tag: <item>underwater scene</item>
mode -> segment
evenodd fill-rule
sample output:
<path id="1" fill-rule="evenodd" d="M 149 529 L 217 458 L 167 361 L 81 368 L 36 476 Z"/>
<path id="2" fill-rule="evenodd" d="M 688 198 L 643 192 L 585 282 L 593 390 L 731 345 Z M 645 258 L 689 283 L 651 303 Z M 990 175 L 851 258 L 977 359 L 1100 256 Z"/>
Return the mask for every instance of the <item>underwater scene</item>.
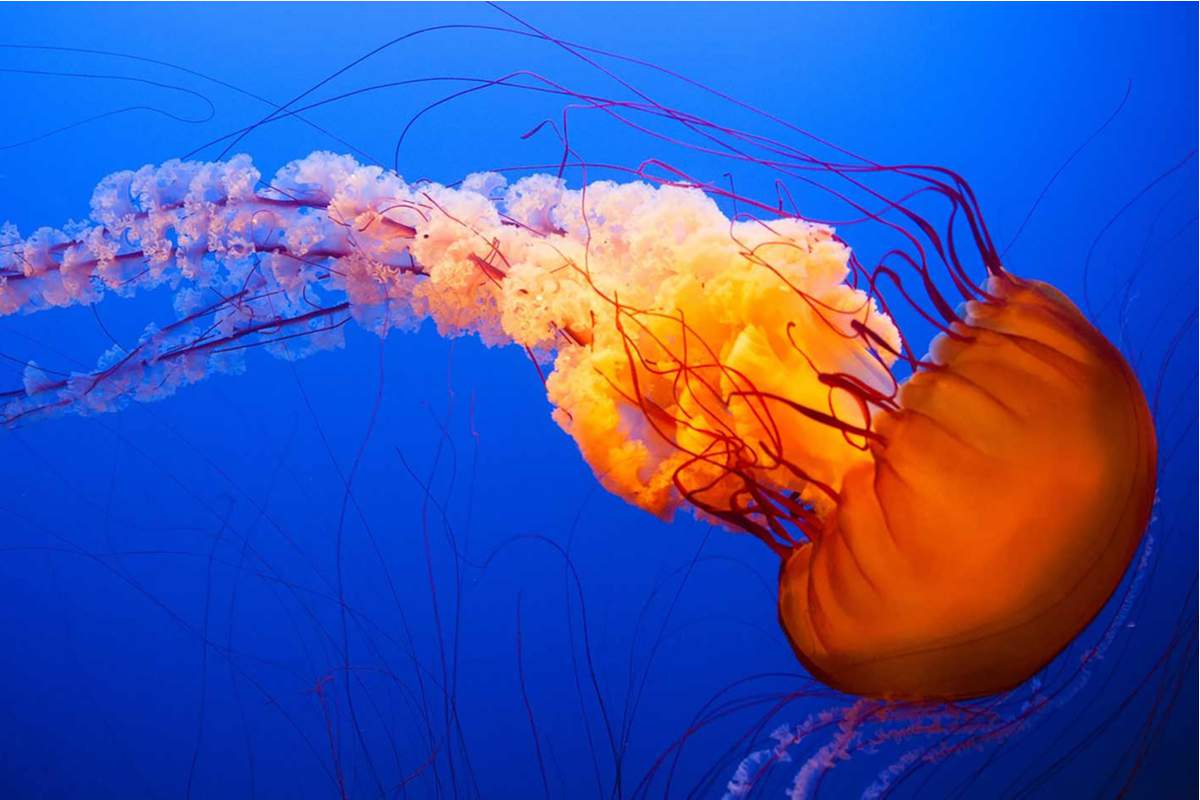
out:
<path id="1" fill-rule="evenodd" d="M 0 351 L 0 798 L 1191 798 L 1197 789 L 1197 205 L 1197 8 L 1195 4 L 522 3 L 0 4 Z"/>

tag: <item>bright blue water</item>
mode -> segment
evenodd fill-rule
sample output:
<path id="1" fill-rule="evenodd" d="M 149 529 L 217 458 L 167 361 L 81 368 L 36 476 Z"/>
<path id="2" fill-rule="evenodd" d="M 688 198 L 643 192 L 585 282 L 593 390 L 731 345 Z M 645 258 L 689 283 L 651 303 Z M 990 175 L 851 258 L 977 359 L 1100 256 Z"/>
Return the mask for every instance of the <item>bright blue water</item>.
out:
<path id="1" fill-rule="evenodd" d="M 802 678 L 775 621 L 773 558 L 757 543 L 686 520 L 660 523 L 599 491 L 571 443 L 551 422 L 538 378 L 521 352 L 440 340 L 430 331 L 379 341 L 353 330 L 346 349 L 293 364 L 253 354 L 246 375 L 216 377 L 169 400 L 102 417 L 56 419 L 0 434 L 0 798 L 336 797 L 339 766 L 348 795 L 525 797 L 545 794 L 521 689 L 516 627 L 520 608 L 523 677 L 552 797 L 612 796 L 616 768 L 596 695 L 602 698 L 623 763 L 620 795 L 627 795 L 715 691 L 753 674 L 785 673 L 738 687 L 735 698 L 794 691 Z M 1016 737 L 920 773 L 896 791 L 903 796 L 1115 795 L 1131 772 L 1134 797 L 1185 796 L 1196 786 L 1196 357 L 1194 317 L 1197 289 L 1195 159 L 1139 194 L 1196 147 L 1196 7 L 1188 5 L 912 6 L 528 5 L 515 10 L 552 34 L 647 59 L 695 78 L 877 160 L 948 164 L 972 181 L 999 242 L 1010 240 L 1049 178 L 1131 91 L 1118 117 L 1061 173 L 1005 261 L 1016 272 L 1053 281 L 1078 300 L 1089 252 L 1093 303 L 1131 301 L 1122 342 L 1158 403 L 1163 462 L 1153 565 L 1131 618 L 1082 692 Z M 493 8 L 461 5 L 58 6 L 0 6 L 0 42 L 111 50 L 197 71 L 97 54 L 1 49 L 0 214 L 27 230 L 85 215 L 92 186 L 108 172 L 178 156 L 266 114 L 270 108 L 209 78 L 282 103 L 381 43 L 418 27 L 458 23 L 513 26 Z M 417 123 L 399 153 L 402 173 L 446 181 L 488 167 L 558 160 L 551 131 L 520 137 L 560 109 L 561 100 L 502 88 L 441 107 Z M 314 98 L 420 76 L 495 76 L 527 68 L 579 89 L 622 94 L 620 87 L 549 44 L 497 33 L 451 30 L 415 36 L 318 89 Z M 292 119 L 260 129 L 238 143 L 266 172 L 313 149 L 357 149 L 390 165 L 397 134 L 417 110 L 459 84 L 382 88 L 308 113 L 341 143 Z M 18 384 L 25 360 L 71 369 L 169 313 L 161 297 L 0 320 L 3 388 Z M 828 696 L 795 700 L 759 730 L 767 705 L 725 718 L 695 737 L 677 765 L 671 795 L 719 796 L 737 761 L 775 725 L 849 702 Z M 594 114 L 572 117 L 572 143 L 589 160 L 625 163 L 661 156 L 714 180 L 729 166 L 620 129 Z M 619 72 L 649 94 L 710 118 L 782 134 L 712 96 L 627 64 Z M 856 796 L 904 747 L 842 762 L 822 786 L 823 797 Z M 568 548 L 581 585 L 596 686 L 584 668 L 583 625 L 575 585 L 549 540 Z M 456 661 L 458 728 L 447 731 L 442 686 Z M 783 765 L 759 796 L 779 797 L 799 764 Z M 344 482 L 365 440 L 340 538 Z M 349 615 L 345 641 L 335 593 L 339 569 Z M 469 560 L 456 587 L 449 535 Z M 770 197 L 770 186 L 748 177 L 739 190 Z M 373 431 L 364 439 L 382 375 L 383 399 Z M 1107 334 L 1121 336 L 1111 304 L 1100 319 Z M 430 569 L 435 581 L 442 639 L 432 611 Z M 1180 348 L 1166 361 L 1171 336 L 1182 329 Z"/>

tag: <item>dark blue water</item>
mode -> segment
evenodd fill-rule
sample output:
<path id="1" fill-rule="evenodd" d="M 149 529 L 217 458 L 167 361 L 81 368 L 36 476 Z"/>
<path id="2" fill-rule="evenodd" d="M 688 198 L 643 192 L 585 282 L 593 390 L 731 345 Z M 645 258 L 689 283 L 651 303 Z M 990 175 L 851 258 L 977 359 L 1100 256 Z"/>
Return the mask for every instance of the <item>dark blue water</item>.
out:
<path id="1" fill-rule="evenodd" d="M 0 434 L 0 798 L 213 798 L 634 796 L 649 771 L 648 795 L 719 797 L 741 758 L 767 745 L 773 728 L 853 703 L 830 692 L 788 697 L 807 683 L 775 621 L 775 560 L 759 543 L 682 518 L 665 524 L 606 495 L 550 416 L 540 381 L 522 351 L 440 339 L 430 330 L 379 339 L 351 329 L 346 349 L 291 363 L 251 353 L 246 375 L 215 377 L 172 398 L 103 416 L 57 418 Z M 526 21 L 557 36 L 637 57 L 676 71 L 879 161 L 948 164 L 972 182 L 995 235 L 1013 272 L 1050 281 L 1094 309 L 1100 327 L 1126 351 L 1154 402 L 1160 437 L 1160 498 L 1141 590 L 1087 680 L 1013 734 L 905 771 L 895 796 L 1190 796 L 1196 785 L 1196 224 L 1197 14 L 1194 5 L 946 6 L 618 5 L 514 6 Z M 0 43 L 107 51 L 0 49 L 0 215 L 26 231 L 86 216 L 92 186 L 107 173 L 186 154 L 216 159 L 228 142 L 201 147 L 256 120 L 365 54 L 406 32 L 438 25 L 519 26 L 494 8 L 468 5 L 52 6 L 0 6 Z M 373 89 L 259 128 L 235 143 L 266 172 L 318 148 L 349 153 L 445 183 L 488 167 L 559 162 L 561 147 L 546 119 L 562 126 L 562 98 L 498 87 L 435 108 L 395 142 L 419 110 L 468 84 L 443 80 Z M 330 80 L 304 102 L 416 77 L 494 78 L 525 69 L 577 90 L 622 97 L 636 90 L 705 117 L 781 138 L 794 135 L 711 94 L 639 66 L 604 59 L 628 87 L 550 42 L 459 27 L 412 36 Z M 19 386 L 24 362 L 83 369 L 113 342 L 134 342 L 149 321 L 170 319 L 168 298 L 152 296 L 0 320 L 1 389 Z M 583 111 L 569 116 L 570 143 L 585 160 L 627 165 L 658 157 L 716 181 L 730 166 Z M 936 747 L 933 736 L 876 748 L 850 747 L 819 786 L 821 797 L 857 797 L 906 752 Z M 765 776 L 754 797 L 783 797 L 800 765 L 835 735 L 826 727 Z M 723 712 L 672 751 L 711 697 L 732 685 Z M 769 179 L 736 175 L 742 194 L 774 198 Z M 866 228 L 849 242 L 868 254 L 874 242 Z M 1098 641 L 1095 629 L 1058 667 Z"/>

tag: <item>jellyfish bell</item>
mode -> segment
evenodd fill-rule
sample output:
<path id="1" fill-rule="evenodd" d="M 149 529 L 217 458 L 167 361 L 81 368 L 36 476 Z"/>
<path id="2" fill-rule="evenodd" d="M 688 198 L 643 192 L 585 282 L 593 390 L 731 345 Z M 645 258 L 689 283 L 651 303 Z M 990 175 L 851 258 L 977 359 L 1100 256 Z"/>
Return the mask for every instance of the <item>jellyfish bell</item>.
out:
<path id="1" fill-rule="evenodd" d="M 870 460 L 845 473 L 837 509 L 823 523 L 819 536 L 795 548 L 780 569 L 779 618 L 800 660 L 822 681 L 853 694 L 926 699 L 957 699 L 992 694 L 1016 687 L 1048 663 L 1095 617 L 1118 586 L 1147 527 L 1155 490 L 1156 448 L 1154 428 L 1141 387 L 1122 356 L 1065 296 L 1047 284 L 1001 275 L 988 281 L 989 299 L 969 303 L 962 320 L 932 342 L 929 364 L 900 386 L 896 411 L 879 416 Z"/>

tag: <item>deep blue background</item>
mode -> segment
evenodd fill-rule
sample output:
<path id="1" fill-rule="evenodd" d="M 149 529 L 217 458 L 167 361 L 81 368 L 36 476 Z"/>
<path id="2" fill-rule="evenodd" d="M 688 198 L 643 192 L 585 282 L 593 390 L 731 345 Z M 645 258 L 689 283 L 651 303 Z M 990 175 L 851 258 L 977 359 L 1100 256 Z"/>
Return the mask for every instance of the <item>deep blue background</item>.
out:
<path id="1" fill-rule="evenodd" d="M 538 379 L 522 353 L 442 340 L 424 329 L 381 344 L 353 330 L 346 349 L 293 364 L 252 353 L 246 375 L 217 377 L 174 398 L 105 417 L 55 419 L 0 436 L 0 798 L 183 797 L 228 797 L 334 797 L 334 751 L 353 796 L 373 796 L 375 784 L 344 703 L 348 679 L 371 762 L 387 787 L 420 768 L 431 752 L 419 711 L 422 688 L 440 720 L 440 662 L 422 531 L 428 531 L 446 648 L 459 630 L 458 708 L 471 766 L 455 751 L 458 792 L 499 798 L 543 793 L 517 669 L 516 622 L 520 603 L 524 676 L 554 796 L 593 796 L 614 774 L 590 685 L 583 722 L 573 664 L 582 659 L 580 610 L 555 549 L 529 537 L 501 549 L 485 571 L 466 567 L 457 620 L 446 524 L 405 465 L 432 485 L 461 551 L 479 563 L 510 537 L 532 533 L 569 546 L 582 586 L 597 677 L 613 726 L 629 723 L 625 794 L 716 690 L 745 676 L 798 670 L 775 620 L 773 559 L 755 543 L 683 519 L 665 525 L 605 495 L 549 416 Z M 524 5 L 514 10 L 552 34 L 647 59 L 732 94 L 874 159 L 949 164 L 972 181 L 999 242 L 1009 241 L 1050 177 L 1132 90 L 1119 116 L 1060 175 L 1006 259 L 1015 272 L 1053 281 L 1078 300 L 1089 251 L 1093 300 L 1131 299 L 1123 343 L 1158 402 L 1164 461 L 1153 573 L 1128 625 L 1082 693 L 1005 745 L 950 762 L 926 793 L 967 785 L 969 797 L 1008 796 L 1042 775 L 1034 795 L 1115 794 L 1137 760 L 1134 796 L 1189 796 L 1196 787 L 1196 341 L 1194 324 L 1169 362 L 1168 343 L 1197 303 L 1196 161 L 1141 192 L 1197 144 L 1195 5 L 1012 6 Z M 267 105 L 203 77 L 147 62 L 96 54 L 0 49 L 0 214 L 25 230 L 85 215 L 92 186 L 108 172 L 177 156 L 267 114 Z M 488 6 L 276 5 L 0 5 L 0 43 L 101 49 L 172 63 L 281 103 L 374 47 L 411 29 L 450 23 L 513 24 Z M 448 181 L 488 167 L 556 160 L 550 131 L 522 140 L 560 101 L 501 89 L 440 108 L 415 126 L 399 156 L 402 173 Z M 314 96 L 421 76 L 493 76 L 528 68 L 575 87 L 619 94 L 620 88 L 545 42 L 460 29 L 414 37 L 342 76 Z M 445 84 L 379 90 L 310 112 L 340 143 L 293 119 L 258 130 L 238 145 L 267 173 L 313 149 L 357 149 L 390 165 L 397 132 L 424 105 L 454 88 Z M 3 389 L 18 383 L 24 360 L 70 369 L 90 365 L 113 336 L 126 343 L 169 312 L 165 297 L 148 297 L 0 321 Z M 572 140 L 590 160 L 626 163 L 661 155 L 715 180 L 726 167 L 582 115 L 572 121 Z M 697 791 L 718 797 L 756 715 L 732 717 L 690 744 L 671 792 L 684 797 L 715 764 L 717 781 Z M 624 65 L 620 73 L 658 98 L 733 124 L 768 127 L 724 102 L 653 73 Z M 363 442 L 381 374 L 384 399 L 357 471 L 340 554 L 352 652 L 344 656 L 335 594 L 342 481 Z M 900 750 L 842 763 L 824 787 L 831 796 L 856 796 Z M 436 763 L 405 787 L 412 798 L 454 794 L 444 742 Z M 823 697 L 791 703 L 775 721 L 788 722 L 847 701 Z M 778 796 L 797 765 L 783 765 L 767 796 Z M 784 692 L 798 683 L 783 676 L 758 690 Z M 1117 339 L 1117 318 L 1110 305 L 1100 324 Z"/>

